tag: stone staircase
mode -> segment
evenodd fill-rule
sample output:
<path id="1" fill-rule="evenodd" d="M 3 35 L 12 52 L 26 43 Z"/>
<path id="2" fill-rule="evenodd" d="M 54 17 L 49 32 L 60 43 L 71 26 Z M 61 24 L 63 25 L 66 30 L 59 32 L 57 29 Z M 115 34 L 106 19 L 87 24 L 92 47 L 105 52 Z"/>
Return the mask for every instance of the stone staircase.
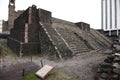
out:
<path id="1" fill-rule="evenodd" d="M 111 45 L 111 41 L 108 39 L 103 35 L 96 31 L 97 30 L 90 29 L 90 31 L 81 30 L 78 26 L 71 22 L 66 21 L 54 18 L 53 19 L 53 25 L 52 23 L 53 28 L 55 28 L 57 32 L 61 33 L 60 34 L 68 44 L 68 45 L 72 51 L 74 55 L 75 54 L 85 52 L 92 50 L 96 50 L 109 48 Z"/>
<path id="2" fill-rule="evenodd" d="M 89 43 L 90 43 L 94 49 L 103 49 L 104 46 L 103 46 L 103 44 L 100 43 L 100 41 L 90 31 L 88 37 L 89 37 Z M 92 43 L 92 44 L 91 43 Z"/>
<path id="3" fill-rule="evenodd" d="M 58 31 L 63 37 L 66 41 L 73 52 L 73 54 L 75 54 L 85 52 L 90 50 L 86 44 L 79 38 L 78 39 L 78 35 L 77 37 L 73 32 L 66 29 L 57 29 Z"/>
<path id="4" fill-rule="evenodd" d="M 84 40 L 87 41 L 88 46 L 92 47 L 94 49 L 105 49 L 110 47 L 112 43 L 111 41 L 104 36 L 98 32 L 92 29 L 89 30 L 91 31 L 85 31 L 81 30 L 81 34 L 80 32 L 76 32 L 76 34 Z"/>
<path id="5" fill-rule="evenodd" d="M 58 20 L 57 22 L 55 19 L 55 21 L 52 26 L 53 26 L 54 30 L 55 28 L 56 30 L 64 39 L 68 45 L 71 50 L 72 50 L 73 54 L 76 54 L 89 51 L 93 49 L 89 47 L 86 43 L 86 41 L 85 41 L 75 34 L 76 31 L 75 30 L 79 31 L 77 32 L 80 32 L 80 29 L 75 29 L 78 27 L 75 25 L 76 24 L 65 22 L 65 21 L 62 23 L 63 22 Z"/>
<path id="6" fill-rule="evenodd" d="M 111 43 L 112 45 L 112 41 L 109 40 L 111 39 L 109 39 L 103 35 L 99 32 L 95 30 L 91 29 L 92 34 L 96 37 L 102 42 L 104 42 L 105 46 L 110 46 Z"/>
<path id="7" fill-rule="evenodd" d="M 53 45 L 55 45 L 56 50 L 60 51 L 58 53 L 61 58 L 63 57 L 67 57 L 70 56 L 68 57 L 72 56 L 73 53 L 72 52 L 67 43 L 62 37 L 51 25 L 46 23 L 42 23 L 42 25 L 43 27 L 46 32 L 46 33 L 50 34 L 48 36 L 51 40 L 53 43 Z"/>

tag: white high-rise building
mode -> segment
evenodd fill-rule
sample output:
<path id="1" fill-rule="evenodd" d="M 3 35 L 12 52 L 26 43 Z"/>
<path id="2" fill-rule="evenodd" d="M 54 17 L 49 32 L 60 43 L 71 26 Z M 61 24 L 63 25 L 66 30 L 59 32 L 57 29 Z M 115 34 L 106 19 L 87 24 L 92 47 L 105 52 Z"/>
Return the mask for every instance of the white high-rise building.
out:
<path id="1" fill-rule="evenodd" d="M 103 30 L 108 34 L 106 35 L 112 36 L 113 35 L 117 35 L 117 37 L 120 33 L 119 34 L 120 30 L 120 0 L 101 0 L 101 26 Z"/>

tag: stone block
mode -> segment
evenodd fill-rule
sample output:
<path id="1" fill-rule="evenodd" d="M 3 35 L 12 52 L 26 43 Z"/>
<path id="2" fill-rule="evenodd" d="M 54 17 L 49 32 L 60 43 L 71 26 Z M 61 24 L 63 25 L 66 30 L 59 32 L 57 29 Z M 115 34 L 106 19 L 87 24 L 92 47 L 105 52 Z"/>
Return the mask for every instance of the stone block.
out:
<path id="1" fill-rule="evenodd" d="M 75 23 L 81 30 L 90 31 L 90 24 L 89 24 L 82 22 L 77 22 L 79 23 Z"/>

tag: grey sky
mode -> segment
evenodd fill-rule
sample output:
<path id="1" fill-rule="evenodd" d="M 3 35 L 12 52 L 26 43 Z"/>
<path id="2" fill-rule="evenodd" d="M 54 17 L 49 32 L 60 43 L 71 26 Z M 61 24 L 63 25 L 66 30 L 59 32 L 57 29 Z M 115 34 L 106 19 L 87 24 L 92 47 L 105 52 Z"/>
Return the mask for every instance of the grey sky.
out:
<path id="1" fill-rule="evenodd" d="M 92 28 L 97 28 L 95 29 L 101 28 L 101 0 L 16 0 L 16 10 L 21 10 L 25 9 L 24 10 L 33 4 L 37 5 L 38 9 L 39 8 L 45 9 L 52 12 L 52 16 L 58 18 L 69 21 L 74 22 L 81 22 L 79 21 L 85 22 L 90 24 Z M 0 11 L 1 9 L 0 16 L 0 20 L 3 20 L 1 19 L 7 20 L 8 18 L 8 4 L 9 0 L 0 0 Z"/>

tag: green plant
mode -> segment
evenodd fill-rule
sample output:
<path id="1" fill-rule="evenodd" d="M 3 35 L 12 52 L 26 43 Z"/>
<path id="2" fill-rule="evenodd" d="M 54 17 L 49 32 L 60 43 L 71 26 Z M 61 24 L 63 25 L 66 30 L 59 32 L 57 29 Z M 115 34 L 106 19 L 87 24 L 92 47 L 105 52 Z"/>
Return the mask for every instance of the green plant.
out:
<path id="1" fill-rule="evenodd" d="M 59 70 L 53 69 L 53 71 L 47 76 L 45 80 L 79 80 L 75 78 L 64 73 Z M 35 76 L 35 72 L 31 72 L 29 73 L 24 76 L 24 80 L 41 80 L 39 79 Z"/>

